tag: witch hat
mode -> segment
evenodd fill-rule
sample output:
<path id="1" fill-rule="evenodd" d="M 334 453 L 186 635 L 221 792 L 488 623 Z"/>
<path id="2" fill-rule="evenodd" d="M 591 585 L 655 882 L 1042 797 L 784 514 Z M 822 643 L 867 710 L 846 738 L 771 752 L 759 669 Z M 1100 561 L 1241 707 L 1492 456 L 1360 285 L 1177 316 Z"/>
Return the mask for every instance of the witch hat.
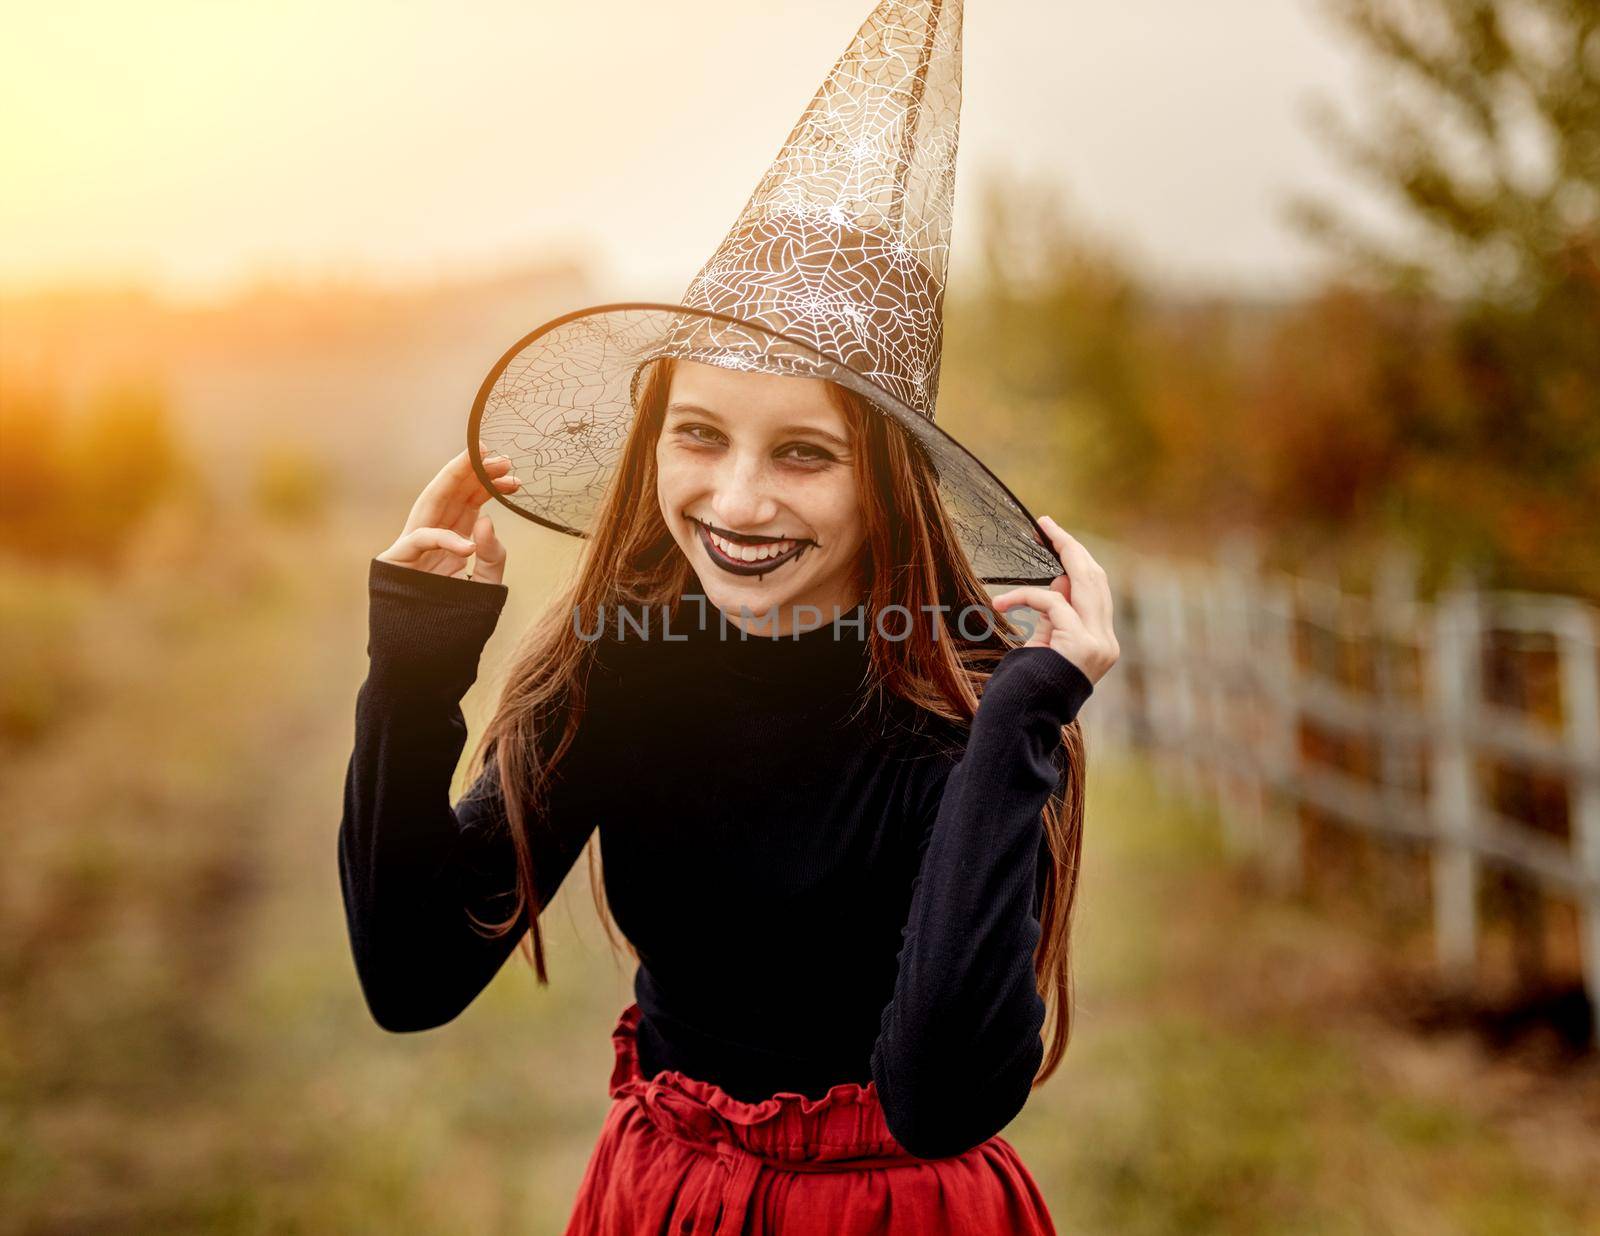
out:
<path id="1" fill-rule="evenodd" d="M 883 0 L 869 16 L 802 115 L 727 236 L 690 283 L 681 304 L 621 303 L 576 310 L 541 326 L 514 345 L 490 371 L 474 402 L 467 439 L 473 465 L 491 495 L 520 514 L 561 532 L 586 536 L 633 422 L 635 390 L 644 365 L 664 356 L 778 374 L 831 379 L 863 396 L 920 444 L 938 477 L 940 495 L 976 574 L 990 584 L 1047 583 L 1063 569 L 1031 515 L 995 475 L 934 421 L 942 347 L 942 313 L 949 252 L 961 90 L 961 0 Z M 511 495 L 497 490 L 482 466 L 480 439 L 489 452 L 506 455 L 525 484 Z"/>

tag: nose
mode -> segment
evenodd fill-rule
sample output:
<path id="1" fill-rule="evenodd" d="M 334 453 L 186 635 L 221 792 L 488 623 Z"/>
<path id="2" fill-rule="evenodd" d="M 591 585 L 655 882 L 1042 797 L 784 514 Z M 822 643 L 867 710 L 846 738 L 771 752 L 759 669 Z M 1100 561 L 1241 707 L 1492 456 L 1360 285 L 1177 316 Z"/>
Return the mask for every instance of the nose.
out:
<path id="1" fill-rule="evenodd" d="M 771 523 L 778 511 L 778 501 L 769 491 L 765 463 L 761 455 L 745 452 L 729 452 L 718 475 L 712 506 L 717 522 L 731 531 L 754 532 Z"/>

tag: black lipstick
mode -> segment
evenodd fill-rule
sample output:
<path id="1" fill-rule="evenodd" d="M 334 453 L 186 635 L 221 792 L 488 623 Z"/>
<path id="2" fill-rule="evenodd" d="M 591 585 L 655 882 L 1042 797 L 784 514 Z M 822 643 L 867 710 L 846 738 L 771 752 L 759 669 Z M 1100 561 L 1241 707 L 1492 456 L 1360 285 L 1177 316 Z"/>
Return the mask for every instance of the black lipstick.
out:
<path id="1" fill-rule="evenodd" d="M 798 540 L 792 548 L 777 556 L 756 562 L 747 562 L 729 557 L 715 545 L 711 538 L 709 526 L 696 519 L 692 521 L 695 525 L 707 554 L 718 567 L 732 574 L 744 576 L 762 576 L 782 565 L 797 558 L 816 542 L 808 540 Z M 727 539 L 752 544 L 768 544 L 792 538 L 768 537 L 731 537 Z"/>

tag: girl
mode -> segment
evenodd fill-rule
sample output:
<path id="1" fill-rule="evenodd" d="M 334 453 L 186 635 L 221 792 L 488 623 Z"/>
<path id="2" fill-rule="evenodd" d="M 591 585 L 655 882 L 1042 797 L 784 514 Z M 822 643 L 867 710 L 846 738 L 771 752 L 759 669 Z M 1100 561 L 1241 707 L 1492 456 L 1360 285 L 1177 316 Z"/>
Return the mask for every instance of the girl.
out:
<path id="1" fill-rule="evenodd" d="M 361 690 L 340 835 L 340 869 L 355 964 L 373 1017 L 391 1031 L 428 1029 L 458 1015 L 524 938 L 540 983 L 547 979 L 539 916 L 595 834 L 606 901 L 636 958 L 635 997 L 613 1030 L 612 1104 L 569 1220 L 568 1233 L 1036 1233 L 1054 1230 L 1035 1181 L 1000 1132 L 1060 1062 L 1070 1033 L 1070 931 L 1082 846 L 1084 762 L 1077 712 L 1118 656 L 1106 575 L 1077 541 L 1048 519 L 1037 524 L 995 476 L 934 423 L 959 100 L 960 5 L 954 0 L 882 0 L 828 77 L 729 234 L 676 305 L 604 305 L 566 315 L 525 337 L 493 368 L 474 406 L 467 447 L 421 493 L 400 536 L 370 564 L 370 672 Z M 482 505 L 488 497 L 544 525 L 589 539 L 574 578 L 524 638 L 470 765 L 471 787 L 453 807 L 447 791 L 466 738 L 460 704 L 506 597 L 505 552 Z M 1023 607 L 1037 615 L 1022 639 L 994 615 Z M 985 583 L 1020 584 L 991 601 Z"/>

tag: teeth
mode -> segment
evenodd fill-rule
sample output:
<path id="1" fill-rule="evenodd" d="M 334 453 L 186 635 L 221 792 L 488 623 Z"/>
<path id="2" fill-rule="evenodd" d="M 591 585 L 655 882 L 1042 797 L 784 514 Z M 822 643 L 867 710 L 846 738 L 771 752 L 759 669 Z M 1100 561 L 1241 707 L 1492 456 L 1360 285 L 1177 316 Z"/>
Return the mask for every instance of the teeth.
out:
<path id="1" fill-rule="evenodd" d="M 708 530 L 708 535 L 718 549 L 731 558 L 746 562 L 757 562 L 776 557 L 793 548 L 797 542 L 790 540 L 756 546 L 743 546 L 735 544 Z"/>

